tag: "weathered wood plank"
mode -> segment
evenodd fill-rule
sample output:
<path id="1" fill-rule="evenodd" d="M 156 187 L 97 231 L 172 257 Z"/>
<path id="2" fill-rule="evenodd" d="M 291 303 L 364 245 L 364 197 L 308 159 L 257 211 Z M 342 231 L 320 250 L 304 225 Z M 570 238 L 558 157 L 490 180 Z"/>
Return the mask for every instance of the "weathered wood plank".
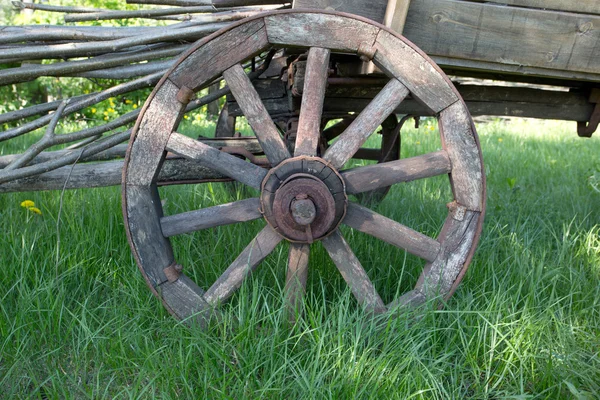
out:
<path id="1" fill-rule="evenodd" d="M 208 289 L 204 295 L 205 301 L 211 305 L 216 306 L 227 300 L 241 285 L 245 279 L 274 249 L 282 239 L 268 224 L 252 241 L 242 252 L 217 281 Z"/>
<path id="2" fill-rule="evenodd" d="M 457 102 L 440 113 L 439 122 L 439 128 L 443 146 L 447 153 L 452 166 L 451 179 L 455 200 L 461 205 L 472 211 L 483 211 L 484 180 L 481 154 L 476 141 L 476 136 L 469 113 L 462 102 Z"/>
<path id="3" fill-rule="evenodd" d="M 329 10 L 340 12 L 344 12 L 357 15 L 371 19 L 379 23 L 383 23 L 386 10 L 387 0 L 376 0 L 368 3 L 363 0 L 346 0 L 342 1 L 336 0 L 293 0 L 293 8 L 305 9 L 309 8 Z"/>
<path id="4" fill-rule="evenodd" d="M 591 16 L 560 12 L 450 0 L 413 0 L 411 5 L 403 34 L 429 55 L 492 62 L 503 64 L 511 64 L 520 68 L 529 66 L 562 71 L 576 71 L 600 74 L 600 30 L 594 28 L 600 25 L 600 16 Z"/>
<path id="5" fill-rule="evenodd" d="M 296 142 L 294 156 L 306 155 L 311 156 L 316 156 L 319 142 L 322 113 L 329 68 L 330 50 L 316 47 L 310 49 L 308 54 L 301 109 L 298 124 Z"/>
<path id="6" fill-rule="evenodd" d="M 431 262 L 435 260 L 440 250 L 440 243 L 437 241 L 423 234 L 379 214 L 374 212 L 367 208 L 355 203 L 349 203 L 343 223 L 357 230 L 375 237 L 395 246 L 403 249 L 412 254 Z"/>
<path id="7" fill-rule="evenodd" d="M 262 217 L 260 210 L 260 202 L 258 198 L 252 198 L 234 202 L 178 214 L 160 218 L 162 232 L 165 237 L 169 237 L 181 234 L 189 233 L 204 229 L 254 220 Z"/>
<path id="8" fill-rule="evenodd" d="M 161 298 L 166 305 L 170 312 L 180 319 L 185 321 L 189 325 L 193 325 L 197 324 L 204 329 L 207 326 L 211 318 L 220 316 L 220 312 L 208 305 L 202 296 L 203 292 L 198 286 L 185 275 L 181 275 L 175 282 L 165 282 L 157 288 Z"/>
<path id="9" fill-rule="evenodd" d="M 258 54 L 267 48 L 269 44 L 267 38 L 263 19 L 256 19 L 231 29 L 194 49 L 176 68 L 168 78 L 180 87 L 184 86 L 195 91 L 219 76 L 225 70 L 242 61 Z M 202 64 L 202 68 L 197 67 Z"/>
<path id="10" fill-rule="evenodd" d="M 310 251 L 310 245 L 306 244 L 302 244 L 290 243 L 285 289 L 285 299 L 289 322 L 295 323 L 296 319 L 296 315 L 302 314 L 303 306 L 303 301 L 308 273 L 308 263 Z"/>
<path id="11" fill-rule="evenodd" d="M 346 241 L 338 230 L 322 240 L 323 245 L 334 262 L 356 298 L 361 306 L 370 312 L 379 313 L 385 312 L 386 308 L 375 288 L 363 268 Z"/>
<path id="12" fill-rule="evenodd" d="M 414 157 L 361 167 L 351 169 L 340 172 L 346 184 L 346 192 L 349 194 L 355 194 L 393 185 L 400 182 L 409 182 L 417 179 L 421 179 L 440 175 L 450 173 L 451 169 L 450 161 L 447 153 L 444 150 Z"/>
<path id="13" fill-rule="evenodd" d="M 124 161 L 117 161 L 88 164 L 77 164 L 73 166 L 67 166 L 29 178 L 20 179 L 5 183 L 0 185 L 0 193 L 13 192 L 38 191 L 89 188 L 116 186 L 121 184 Z M 191 183 L 203 180 L 225 180 L 229 178 L 197 163 L 183 159 L 173 158 L 167 158 L 163 164 L 157 180 L 158 186 L 175 183 L 182 183 L 187 181 Z"/>
<path id="14" fill-rule="evenodd" d="M 170 241 L 162 235 L 160 227 L 160 219 L 162 215 L 162 207 L 156 186 L 140 186 L 127 184 L 124 192 L 126 204 L 126 224 L 134 253 L 139 265 L 147 277 L 150 283 L 155 287 L 167 281 L 164 270 L 174 262 L 174 258 Z"/>
<path id="15" fill-rule="evenodd" d="M 359 47 L 364 43 L 372 45 L 380 29 L 370 24 L 355 19 L 326 14 L 312 13 L 299 13 L 292 14 L 278 14 L 265 17 L 265 21 L 269 42 L 275 45 L 328 48 L 334 50 L 356 53 Z"/>
<path id="16" fill-rule="evenodd" d="M 574 1 L 556 0 L 471 0 L 474 1 L 489 3 L 497 3 L 503 5 L 515 6 L 531 8 L 536 8 L 550 10 L 564 11 L 588 14 L 600 14 L 600 2 L 597 0 L 578 0 Z"/>
<path id="17" fill-rule="evenodd" d="M 392 79 L 350 125 L 346 130 L 332 146 L 328 148 L 323 158 L 331 163 L 334 167 L 339 169 L 349 160 L 376 129 L 396 108 L 408 94 L 407 88 L 397 79 Z"/>
<path id="18" fill-rule="evenodd" d="M 412 95 L 434 113 L 437 113 L 458 100 L 458 98 L 449 84 L 444 78 L 443 74 L 435 68 L 432 63 L 402 40 L 384 30 L 379 33 L 375 46 L 376 52 L 373 61 L 377 67 L 390 76 L 394 76 L 406 86 Z"/>
<path id="19" fill-rule="evenodd" d="M 126 182 L 135 185 L 150 185 L 158 173 L 159 165 L 165 154 L 165 146 L 172 131 L 177 127 L 185 109 L 185 105 L 176 100 L 179 88 L 166 80 L 154 95 L 148 108 L 143 111 L 143 116 L 131 144 L 131 152 L 128 160 Z"/>
<path id="20" fill-rule="evenodd" d="M 291 156 L 283 140 L 253 85 L 240 64 L 237 64 L 223 72 L 223 76 L 227 83 L 232 93 L 257 137 L 265 154 L 274 167 L 284 160 Z"/>
<path id="21" fill-rule="evenodd" d="M 260 190 L 261 183 L 268 171 L 255 165 L 245 161 L 176 132 L 173 132 L 167 144 L 167 149 L 172 152 L 188 159 L 196 161 L 220 173 L 238 181 Z"/>

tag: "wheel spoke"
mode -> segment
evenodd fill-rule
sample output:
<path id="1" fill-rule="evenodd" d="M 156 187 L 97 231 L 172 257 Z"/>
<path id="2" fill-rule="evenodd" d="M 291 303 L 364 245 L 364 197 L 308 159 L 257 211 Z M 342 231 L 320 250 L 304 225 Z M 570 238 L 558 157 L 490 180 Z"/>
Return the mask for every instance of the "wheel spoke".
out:
<path id="1" fill-rule="evenodd" d="M 308 271 L 308 262 L 310 250 L 310 245 L 306 244 L 302 244 L 290 243 L 288 266 L 285 289 L 286 304 L 287 308 L 289 321 L 294 323 L 296 315 L 302 313 L 302 303 L 305 291 Z"/>
<path id="2" fill-rule="evenodd" d="M 237 64 L 223 72 L 223 76 L 227 83 L 232 93 L 255 133 L 262 147 L 265 154 L 273 166 L 277 165 L 282 161 L 290 157 L 290 154 L 285 145 L 285 144 L 254 87 L 240 64 Z"/>
<path id="3" fill-rule="evenodd" d="M 321 120 L 329 67 L 330 50 L 316 47 L 310 49 L 308 54 L 302 100 L 297 132 L 295 151 L 294 156 L 306 155 L 311 156 L 316 156 L 319 141 Z"/>
<path id="4" fill-rule="evenodd" d="M 451 173 L 451 165 L 447 154 L 444 150 L 414 157 L 346 170 L 341 172 L 346 184 L 346 191 L 350 194 L 355 194 L 393 185 L 400 182 L 406 182 Z"/>
<path id="5" fill-rule="evenodd" d="M 422 258 L 430 262 L 434 261 L 439 253 L 441 244 L 437 241 L 423 234 L 379 214 L 374 212 L 367 208 L 355 203 L 349 203 L 346 216 L 343 222 L 347 225 L 355 229 L 373 236 L 397 247 L 403 248 L 410 253 Z"/>
<path id="6" fill-rule="evenodd" d="M 334 167 L 339 169 L 349 160 L 376 129 L 396 108 L 409 93 L 406 87 L 396 79 L 392 79 L 358 116 L 334 144 L 328 149 L 323 158 L 332 163 Z"/>
<path id="7" fill-rule="evenodd" d="M 336 231 L 321 241 L 324 246 L 358 301 L 366 310 L 376 313 L 384 312 L 386 308 L 375 288 L 363 268 L 359 261 L 339 231 Z"/>
<path id="8" fill-rule="evenodd" d="M 218 150 L 203 143 L 173 131 L 166 147 L 167 150 L 188 159 L 197 161 L 203 165 L 249 186 L 260 190 L 262 181 L 267 174 L 266 170 L 253 164 L 226 153 Z"/>
<path id="9" fill-rule="evenodd" d="M 213 306 L 218 305 L 226 300 L 239 288 L 246 277 L 273 251 L 276 246 L 282 239 L 270 226 L 266 226 L 252 241 L 242 252 L 217 281 L 208 289 L 204 295 L 205 301 Z"/>
<path id="10" fill-rule="evenodd" d="M 260 202 L 258 198 L 252 198 L 235 202 L 178 214 L 161 218 L 161 227 L 164 237 L 170 237 L 181 234 L 189 233 L 204 229 L 254 220 L 263 217 L 259 210 L 260 206 Z"/>

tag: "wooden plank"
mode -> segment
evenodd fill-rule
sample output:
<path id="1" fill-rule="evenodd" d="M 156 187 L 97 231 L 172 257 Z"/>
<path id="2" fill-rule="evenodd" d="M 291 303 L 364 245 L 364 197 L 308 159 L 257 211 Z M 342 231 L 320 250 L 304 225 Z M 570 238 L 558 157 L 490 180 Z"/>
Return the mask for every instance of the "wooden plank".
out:
<path id="1" fill-rule="evenodd" d="M 326 14 L 310 13 L 286 13 L 266 16 L 265 20 L 269 42 L 275 45 L 309 47 L 319 47 L 348 52 L 355 53 L 363 43 L 372 45 L 380 29 L 368 23 L 351 18 Z"/>
<path id="2" fill-rule="evenodd" d="M 368 3 L 363 0 L 346 0 L 342 1 L 336 0 L 293 0 L 293 8 L 306 9 L 311 8 L 328 10 L 353 14 L 368 18 L 379 23 L 383 23 L 387 4 L 387 0 L 376 0 Z"/>
<path id="3" fill-rule="evenodd" d="M 403 34 L 429 55 L 513 65 L 518 68 L 527 67 L 535 67 L 563 71 L 587 72 L 596 74 L 600 73 L 600 30 L 594 28 L 600 25 L 600 16 L 591 16 L 524 8 L 502 6 L 453 0 L 413 0 L 411 5 Z"/>
<path id="4" fill-rule="evenodd" d="M 316 47 L 310 49 L 307 60 L 301 109 L 298 123 L 295 149 L 294 156 L 306 155 L 311 156 L 316 156 L 319 142 L 322 117 L 323 104 L 325 97 L 329 67 L 330 50 Z"/>
<path id="5" fill-rule="evenodd" d="M 217 281 L 208 289 L 204 295 L 206 302 L 213 306 L 216 306 L 227 300 L 241 285 L 245 279 L 274 249 L 282 239 L 268 224 L 252 241 L 242 252 Z"/>
<path id="6" fill-rule="evenodd" d="M 556 0 L 471 0 L 473 1 L 489 3 L 496 3 L 504 5 L 551 10 L 564 11 L 588 14 L 600 14 L 600 2 L 597 0 L 578 0 L 574 1 Z"/>
<path id="7" fill-rule="evenodd" d="M 235 202 L 173 215 L 160 218 L 162 232 L 165 237 L 169 237 L 181 234 L 189 233 L 204 229 L 254 220 L 262 217 L 260 210 L 260 202 L 258 198 L 252 198 Z"/>
<path id="8" fill-rule="evenodd" d="M 328 148 L 323 158 L 328 161 L 336 168 L 340 169 L 349 160 L 376 129 L 396 108 L 408 94 L 407 88 L 396 79 L 392 79 L 361 113 L 350 125 L 334 144 Z"/>
<path id="9" fill-rule="evenodd" d="M 167 281 L 164 270 L 174 262 L 174 257 L 170 242 L 162 234 L 160 226 L 160 219 L 162 215 L 162 207 L 156 186 L 140 186 L 127 184 L 124 191 L 127 217 L 126 224 L 136 260 L 151 284 L 155 287 Z"/>
<path id="10" fill-rule="evenodd" d="M 428 298 L 432 298 L 441 296 L 445 297 L 456 284 L 457 279 L 462 278 L 461 273 L 465 264 L 474 251 L 476 236 L 479 226 L 479 219 L 483 217 L 480 212 L 466 211 L 461 219 L 457 219 L 455 213 L 451 213 L 446 220 L 438 239 L 441 244 L 440 252 L 437 258 L 434 262 L 427 264 L 416 286 L 415 290 L 421 292 Z"/>
<path id="11" fill-rule="evenodd" d="M 208 305 L 202 297 L 203 291 L 192 281 L 186 275 L 180 275 L 179 279 L 174 282 L 165 282 L 157 288 L 159 295 L 171 313 L 181 320 L 192 326 L 196 324 L 203 328 L 206 328 L 211 318 L 220 316 L 219 312 Z"/>
<path id="12" fill-rule="evenodd" d="M 291 156 L 283 140 L 253 85 L 240 64 L 237 64 L 223 72 L 223 76 L 236 100 L 257 137 L 265 154 L 274 167 L 284 160 L 291 157 Z"/>
<path id="13" fill-rule="evenodd" d="M 308 265 L 310 249 L 310 245 L 304 244 L 290 243 L 285 289 L 285 299 L 289 322 L 295 323 L 297 315 L 301 314 L 303 309 L 303 301 L 308 273 Z"/>
<path id="14" fill-rule="evenodd" d="M 338 230 L 337 230 L 322 240 L 323 245 L 334 262 L 345 280 L 350 287 L 352 292 L 362 307 L 369 312 L 378 313 L 386 312 L 386 308 L 379 295 L 359 261 L 354 254 L 351 249 Z"/>
<path id="15" fill-rule="evenodd" d="M 343 223 L 357 230 L 375 237 L 395 246 L 403 249 L 414 255 L 420 257 L 429 262 L 433 262 L 439 254 L 440 248 L 439 242 L 423 234 L 372 211 L 369 209 L 355 203 L 349 203 Z"/>
<path id="16" fill-rule="evenodd" d="M 151 99 L 148 107 L 144 110 L 136 133 L 130 144 L 131 148 L 127 166 L 126 183 L 137 185 L 150 185 L 157 176 L 160 164 L 165 154 L 165 146 L 172 131 L 177 127 L 185 109 L 185 105 L 176 100 L 179 88 L 166 79 Z"/>
<path id="17" fill-rule="evenodd" d="M 245 161 L 176 132 L 173 132 L 167 144 L 167 149 L 172 152 L 188 159 L 193 160 L 224 175 L 255 188 L 260 190 L 261 183 L 267 173 L 267 170 Z"/>
<path id="18" fill-rule="evenodd" d="M 484 179 L 482 161 L 470 115 L 462 102 L 457 102 L 441 113 L 439 119 L 439 128 L 443 146 L 447 153 L 452 166 L 451 179 L 455 200 L 461 205 L 472 211 L 483 211 Z"/>
<path id="19" fill-rule="evenodd" d="M 202 42 L 200 46 L 190 52 L 168 77 L 179 87 L 186 87 L 194 91 L 198 90 L 220 75 L 225 70 L 242 61 L 258 54 L 267 48 L 269 44 L 267 40 L 265 25 L 263 19 L 256 19 L 230 29 L 207 42 Z M 198 68 L 201 64 L 202 68 Z"/>
<path id="20" fill-rule="evenodd" d="M 402 40 L 386 31 L 382 30 L 379 34 L 375 45 L 376 51 L 373 61 L 377 67 L 390 76 L 394 76 L 408 88 L 412 96 L 418 100 L 435 114 L 459 100 L 452 88 L 443 75 L 434 65 L 421 54 L 408 45 Z"/>
<path id="21" fill-rule="evenodd" d="M 29 178 L 19 179 L 0 185 L 0 193 L 72 189 L 104 187 L 120 185 L 122 180 L 122 169 L 125 161 L 117 161 L 88 164 L 77 164 L 73 166 L 67 166 Z M 204 180 L 221 181 L 229 178 L 197 163 L 182 159 L 171 159 L 167 158 L 163 164 L 157 179 L 158 186 L 175 183 L 182 183 L 188 181 L 192 183 Z"/>
<path id="22" fill-rule="evenodd" d="M 390 161 L 383 163 L 354 168 L 342 171 L 341 174 L 346 184 L 346 191 L 349 195 L 373 190 L 402 182 L 409 182 L 415 180 L 446 174 L 451 171 L 451 164 L 447 153 L 444 150 L 400 160 Z"/>

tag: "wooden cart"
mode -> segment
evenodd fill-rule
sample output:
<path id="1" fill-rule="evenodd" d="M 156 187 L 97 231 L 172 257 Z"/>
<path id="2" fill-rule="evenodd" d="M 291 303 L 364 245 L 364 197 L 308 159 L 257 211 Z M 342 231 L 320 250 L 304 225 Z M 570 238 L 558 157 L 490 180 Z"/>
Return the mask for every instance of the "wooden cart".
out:
<path id="1" fill-rule="evenodd" d="M 284 240 L 290 243 L 285 296 L 293 319 L 300 307 L 307 276 L 310 246 L 320 240 L 361 305 L 372 314 L 419 305 L 429 300 L 449 298 L 463 277 L 479 240 L 485 209 L 485 177 L 481 152 L 471 115 L 503 115 L 574 120 L 581 136 L 590 136 L 600 121 L 600 1 L 586 0 L 566 5 L 562 1 L 508 0 L 487 2 L 448 0 L 375 1 L 295 0 L 293 8 L 244 19 L 199 41 L 164 75 L 145 104 L 134 127 L 123 164 L 87 165 L 67 172 L 71 178 L 66 185 L 60 170 L 2 185 L 4 191 L 116 184 L 122 170 L 123 213 L 130 247 L 151 290 L 177 318 L 203 323 L 220 313 L 218 306 L 232 296 L 248 275 Z M 190 279 L 175 258 L 169 237 L 194 231 L 263 218 L 265 226 L 215 282 L 203 289 Z M 446 174 L 454 197 L 439 236 L 431 238 L 375 212 L 371 206 L 383 197 L 391 185 Z M 338 228 L 342 223 L 424 259 L 423 273 L 413 289 L 386 305 Z M 231 179 L 260 191 L 261 196 L 175 215 L 164 216 L 157 185 Z M 230 92 L 213 139 L 195 140 L 176 131 L 197 92 L 222 78 Z M 396 115 L 436 117 L 443 147 L 440 151 L 399 160 L 400 130 L 407 117 L 397 120 Z M 257 137 L 235 138 L 235 118 L 244 115 Z M 360 147 L 381 126 L 382 149 L 368 150 Z M 373 159 L 379 163 L 352 169 L 344 169 L 351 158 Z M 454 84 L 448 76 L 461 83 L 465 77 L 489 80 L 483 85 Z M 263 60 L 248 74 L 243 64 Z M 99 177 L 94 185 L 88 177 Z"/>

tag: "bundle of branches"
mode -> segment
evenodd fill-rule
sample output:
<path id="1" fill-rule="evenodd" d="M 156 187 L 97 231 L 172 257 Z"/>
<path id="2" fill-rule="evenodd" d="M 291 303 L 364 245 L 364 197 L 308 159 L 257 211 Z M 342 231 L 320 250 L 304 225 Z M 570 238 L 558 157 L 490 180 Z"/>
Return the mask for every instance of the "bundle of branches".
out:
<path id="1" fill-rule="evenodd" d="M 57 133 L 63 120 L 83 115 L 86 110 L 95 111 L 96 104 L 153 87 L 178 57 L 194 42 L 226 26 L 232 22 L 268 10 L 290 7 L 283 0 L 128 0 L 128 3 L 160 6 L 133 10 L 112 10 L 81 7 L 70 7 L 14 1 L 12 6 L 24 10 L 61 13 L 66 25 L 0 26 L 0 89 L 18 93 L 26 85 L 46 77 L 61 78 L 62 84 L 68 84 L 68 79 L 86 79 L 102 85 L 95 85 L 96 91 L 35 102 L 29 98 L 24 106 L 0 114 L 0 143 L 28 135 L 42 136 L 24 151 L 0 157 L 0 191 L 25 190 L 33 177 L 81 161 L 123 157 L 124 151 L 122 143 L 128 140 L 131 126 L 139 114 L 139 107 L 120 115 L 113 113 L 104 117 L 101 124 L 67 133 Z M 161 20 L 150 26 L 90 26 L 87 21 L 122 20 L 125 19 L 144 19 Z M 188 112 L 221 98 L 229 92 L 227 87 L 219 88 L 219 82 L 213 82 L 214 91 L 191 102 L 188 106 Z M 254 78 L 260 74 L 260 67 L 249 74 Z M 51 151 L 53 146 L 66 146 L 65 150 Z M 4 155 L 9 146 L 4 145 Z"/>

